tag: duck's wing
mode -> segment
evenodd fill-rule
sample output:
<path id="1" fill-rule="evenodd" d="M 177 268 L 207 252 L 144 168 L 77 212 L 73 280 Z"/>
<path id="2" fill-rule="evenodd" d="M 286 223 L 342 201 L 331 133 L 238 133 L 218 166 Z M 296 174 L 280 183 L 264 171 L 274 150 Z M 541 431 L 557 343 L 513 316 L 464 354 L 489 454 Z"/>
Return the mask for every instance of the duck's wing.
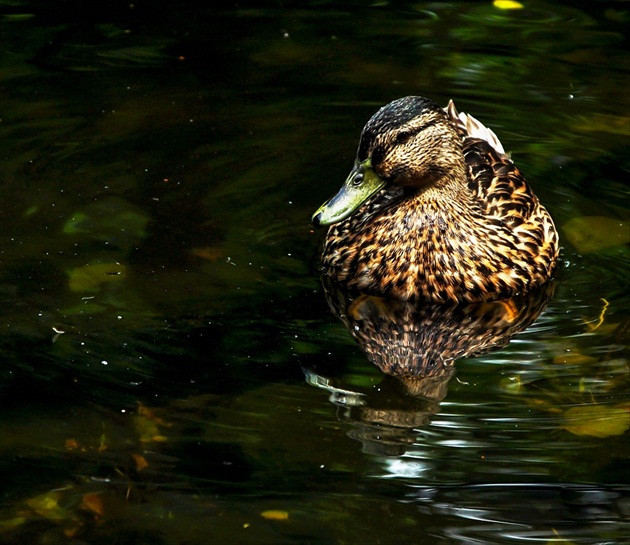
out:
<path id="1" fill-rule="evenodd" d="M 515 227 L 529 220 L 536 211 L 539 204 L 538 199 L 531 190 L 524 177 L 506 152 L 495 133 L 469 114 L 458 113 L 453 102 L 451 100 L 445 111 L 462 136 L 464 154 L 469 176 L 469 187 L 475 194 L 484 214 Z"/>
<path id="2" fill-rule="evenodd" d="M 502 145 L 495 133 L 472 116 L 463 112 L 459 113 L 456 108 L 453 101 L 449 100 L 448 107 L 444 108 L 450 119 L 457 127 L 461 135 L 473 138 L 478 138 L 487 142 L 501 155 L 505 156 L 506 159 L 510 159 L 508 154 L 506 154 Z"/>

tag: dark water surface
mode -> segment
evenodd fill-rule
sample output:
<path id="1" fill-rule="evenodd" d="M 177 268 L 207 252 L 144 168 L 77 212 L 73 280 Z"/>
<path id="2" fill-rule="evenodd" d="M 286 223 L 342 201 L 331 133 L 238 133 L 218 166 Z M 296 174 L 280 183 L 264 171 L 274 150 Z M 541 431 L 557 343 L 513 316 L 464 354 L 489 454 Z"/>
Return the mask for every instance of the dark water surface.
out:
<path id="1" fill-rule="evenodd" d="M 551 3 L 524 0 L 522 9 L 503 10 L 489 2 L 365 2 L 27 1 L 0 1 L 0 509 L 0 542 L 10 544 L 399 544 L 627 544 L 630 533 L 630 289 L 630 93 L 630 5 L 626 2 Z M 318 251 L 324 232 L 311 227 L 310 214 L 337 189 L 351 167 L 361 127 L 378 106 L 407 94 L 425 95 L 444 105 L 450 99 L 494 129 L 556 221 L 562 237 L 563 259 L 552 301 L 537 321 L 500 350 L 458 361 L 456 376 L 418 385 L 387 376 L 373 365 L 329 307 L 318 277 Z"/>

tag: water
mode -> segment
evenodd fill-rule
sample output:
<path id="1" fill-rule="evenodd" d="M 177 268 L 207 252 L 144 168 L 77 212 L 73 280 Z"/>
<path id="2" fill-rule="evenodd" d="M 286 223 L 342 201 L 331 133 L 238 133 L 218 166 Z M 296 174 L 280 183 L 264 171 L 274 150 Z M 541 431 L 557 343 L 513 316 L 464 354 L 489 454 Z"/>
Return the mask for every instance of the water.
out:
<path id="1" fill-rule="evenodd" d="M 189 2 L 89 3 L 1 2 L 0 205 L 0 379 L 2 414 L 0 421 L 0 543 L 107 543 L 195 544 L 200 543 L 555 543 L 622 544 L 630 533 L 628 325 L 628 173 L 630 56 L 627 41 L 628 9 L 624 2 L 594 2 L 581 6 L 533 2 L 518 10 L 501 10 L 488 3 L 220 3 Z M 459 358 L 455 374 L 417 383 L 389 377 L 369 362 L 358 331 L 350 330 L 330 312 L 317 270 L 322 231 L 311 228 L 309 215 L 336 190 L 349 171 L 362 125 L 380 105 L 407 94 L 423 94 L 444 105 L 450 99 L 494 129 L 555 219 L 563 239 L 562 263 L 552 300 L 540 317 L 503 348 L 480 356 Z"/>

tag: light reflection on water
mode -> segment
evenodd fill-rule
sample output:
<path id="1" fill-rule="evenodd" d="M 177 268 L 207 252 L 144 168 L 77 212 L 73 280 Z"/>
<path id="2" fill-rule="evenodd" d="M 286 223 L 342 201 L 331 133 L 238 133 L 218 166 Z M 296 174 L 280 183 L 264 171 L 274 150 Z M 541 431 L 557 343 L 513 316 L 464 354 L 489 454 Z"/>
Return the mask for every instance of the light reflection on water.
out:
<path id="1" fill-rule="evenodd" d="M 628 491 L 614 486 L 603 490 L 584 485 L 508 485 L 474 485 L 442 490 L 433 488 L 421 489 L 416 494 L 420 512 L 472 521 L 463 525 L 456 524 L 445 528 L 445 534 L 459 543 L 504 543 L 508 540 L 518 543 L 546 543 L 558 541 L 568 532 L 576 542 L 616 543 L 614 535 L 610 530 L 622 520 L 627 509 Z M 493 509 L 482 508 L 491 500 L 497 507 Z M 451 503 L 454 497 L 458 498 L 457 503 Z"/>

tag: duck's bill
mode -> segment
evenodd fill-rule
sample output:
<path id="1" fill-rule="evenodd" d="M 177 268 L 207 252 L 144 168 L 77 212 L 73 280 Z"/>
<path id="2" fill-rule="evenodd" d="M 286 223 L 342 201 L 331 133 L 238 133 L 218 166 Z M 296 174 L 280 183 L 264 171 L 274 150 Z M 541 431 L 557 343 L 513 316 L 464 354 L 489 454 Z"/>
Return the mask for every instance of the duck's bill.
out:
<path id="1" fill-rule="evenodd" d="M 369 159 L 360 163 L 356 163 L 350 174 L 337 194 L 319 208 L 312 216 L 313 223 L 317 226 L 327 226 L 343 220 L 351 215 L 373 195 L 385 186 L 385 182 L 375 173 Z"/>

